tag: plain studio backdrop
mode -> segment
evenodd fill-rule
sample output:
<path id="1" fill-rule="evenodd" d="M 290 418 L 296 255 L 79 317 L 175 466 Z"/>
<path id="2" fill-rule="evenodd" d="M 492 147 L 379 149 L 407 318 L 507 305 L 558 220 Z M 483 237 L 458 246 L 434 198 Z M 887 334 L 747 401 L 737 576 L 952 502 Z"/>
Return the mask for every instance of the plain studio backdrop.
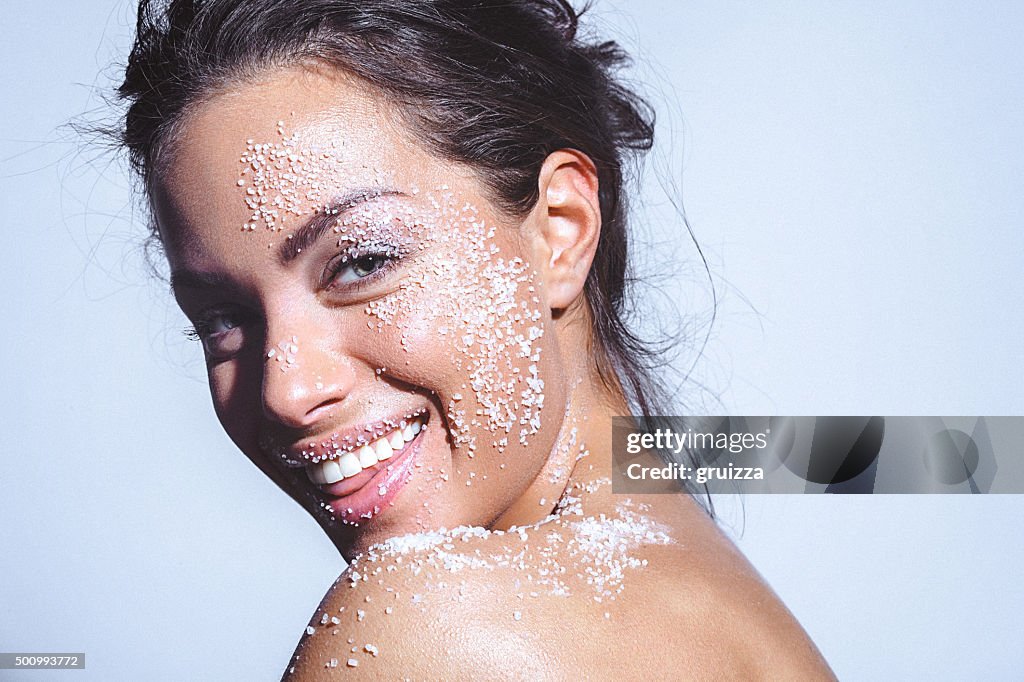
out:
<path id="1" fill-rule="evenodd" d="M 663 192 L 681 199 L 714 274 L 719 314 L 686 390 L 688 404 L 730 414 L 995 415 L 1023 414 L 1024 96 L 1024 5 L 1013 2 L 690 2 L 599 0 L 592 16 L 639 57 L 636 72 L 662 114 L 661 149 L 647 173 L 644 200 L 635 203 L 651 253 L 675 243 L 673 258 L 644 262 L 695 332 L 677 367 L 686 372 L 703 343 L 710 293 L 697 256 Z M 185 324 L 164 285 L 148 276 L 139 251 L 145 216 L 133 208 L 124 169 L 58 126 L 75 116 L 96 109 L 128 47 L 134 11 L 127 3 L 5 3 L 3 9 L 0 193 L 5 238 L 0 280 L 6 354 L 0 374 L 3 427 L 0 436 L 0 651 L 86 652 L 85 672 L 0 672 L 2 679 L 271 679 L 280 674 L 309 616 L 344 564 L 316 525 L 234 449 L 215 421 L 197 348 L 178 333 Z M 1008 679 L 1019 674 L 1024 537 L 1019 528 L 1024 498 L 995 496 L 783 496 L 724 501 L 723 521 L 752 561 L 800 619 L 841 679 Z"/>

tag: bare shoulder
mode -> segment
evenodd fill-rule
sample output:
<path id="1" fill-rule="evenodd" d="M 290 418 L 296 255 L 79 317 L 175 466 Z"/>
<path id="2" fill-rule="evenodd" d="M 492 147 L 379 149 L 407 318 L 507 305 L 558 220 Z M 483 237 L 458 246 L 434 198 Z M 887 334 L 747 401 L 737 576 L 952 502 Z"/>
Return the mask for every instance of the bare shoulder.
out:
<path id="1" fill-rule="evenodd" d="M 796 619 L 745 558 L 696 504 L 680 505 L 674 499 L 670 514 L 673 527 L 685 529 L 678 542 L 654 550 L 644 589 L 629 606 L 652 615 L 649 619 L 663 635 L 655 635 L 677 652 L 685 652 L 686 668 L 692 678 L 835 680 L 834 674 Z"/>
<path id="2" fill-rule="evenodd" d="M 533 573 L 520 571 L 532 560 L 524 558 L 517 566 L 515 552 L 509 552 L 511 537 L 473 528 L 459 529 L 399 537 L 375 548 L 357 560 L 342 574 L 323 599 L 294 654 L 286 678 L 294 680 L 332 680 L 347 673 L 356 679 L 476 679 L 500 676 L 564 679 L 556 649 L 546 640 L 548 627 L 538 620 L 546 610 L 525 600 L 540 600 L 540 592 L 531 597 L 525 589 Z"/>
<path id="3" fill-rule="evenodd" d="M 711 522 L 698 516 L 664 519 L 650 505 L 629 500 L 563 508 L 542 524 L 503 532 L 466 528 L 399 537 L 376 547 L 353 563 L 326 595 L 302 638 L 289 669 L 296 680 L 334 679 L 346 672 L 357 678 L 462 679 L 499 678 L 564 679 L 614 679 L 643 672 L 648 676 L 688 679 L 756 677 L 830 679 L 831 674 L 795 620 Z"/>

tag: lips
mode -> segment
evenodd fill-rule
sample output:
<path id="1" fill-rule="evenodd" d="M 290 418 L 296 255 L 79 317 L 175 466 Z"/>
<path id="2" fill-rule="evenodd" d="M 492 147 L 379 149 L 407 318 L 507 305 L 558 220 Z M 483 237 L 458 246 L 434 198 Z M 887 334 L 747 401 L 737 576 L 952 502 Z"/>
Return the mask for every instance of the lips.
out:
<path id="1" fill-rule="evenodd" d="M 360 425 L 332 431 L 321 431 L 320 435 L 301 436 L 297 439 L 292 435 L 274 433 L 269 431 L 260 436 L 259 447 L 277 465 L 286 469 L 301 469 L 331 460 L 339 461 L 343 455 L 350 452 L 355 453 L 358 460 L 358 452 L 363 445 L 373 443 L 382 436 L 389 435 L 396 429 L 403 429 L 416 419 L 422 426 L 428 419 L 428 411 L 425 407 L 412 411 Z"/>
<path id="2" fill-rule="evenodd" d="M 296 465 L 304 465 L 306 478 L 312 483 L 312 490 L 321 508 L 329 508 L 335 518 L 351 525 L 359 525 L 361 521 L 373 518 L 391 503 L 410 478 L 422 443 L 428 430 L 429 412 L 425 409 L 397 418 L 387 419 L 336 434 L 325 440 L 306 440 L 302 447 L 279 452 L 287 467 L 294 471 Z"/>
<path id="3" fill-rule="evenodd" d="M 409 420 L 403 420 L 399 425 L 372 441 L 353 451 L 345 452 L 338 457 L 306 466 L 306 472 L 311 482 L 319 486 L 331 486 L 343 480 L 359 477 L 362 472 L 369 469 L 379 469 L 378 464 L 387 461 L 404 450 L 407 444 L 412 442 L 422 429 L 425 419 L 422 415 Z"/>

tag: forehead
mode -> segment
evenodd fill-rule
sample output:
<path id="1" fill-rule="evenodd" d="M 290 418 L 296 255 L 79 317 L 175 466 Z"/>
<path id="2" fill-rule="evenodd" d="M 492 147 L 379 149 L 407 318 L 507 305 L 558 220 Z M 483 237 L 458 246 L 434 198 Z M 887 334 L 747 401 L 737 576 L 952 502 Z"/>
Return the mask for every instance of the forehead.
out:
<path id="1" fill-rule="evenodd" d="M 427 161 L 428 154 L 415 140 L 392 104 L 368 85 L 341 72 L 323 67 L 297 66 L 267 71 L 260 78 L 233 83 L 219 89 L 212 95 L 190 107 L 173 137 L 161 175 L 170 181 L 186 180 L 181 174 L 201 164 L 214 172 L 226 163 L 234 168 L 241 150 L 254 141 L 268 144 L 296 134 L 311 145 L 318 145 L 350 171 L 371 170 L 374 162 L 381 164 L 402 160 Z"/>
<path id="2" fill-rule="evenodd" d="M 229 85 L 190 108 L 178 128 L 154 179 L 152 195 L 161 235 L 171 249 L 183 229 L 193 234 L 212 222 L 241 227 L 249 222 L 253 207 L 245 202 L 245 192 L 255 192 L 254 177 L 269 168 L 268 157 L 273 156 L 277 169 L 260 177 L 265 193 L 288 193 L 289 211 L 280 210 L 282 220 L 314 212 L 318 206 L 354 190 L 396 187 L 428 188 L 472 183 L 470 169 L 439 160 L 417 142 L 393 105 L 367 85 L 344 74 L 323 68 L 293 67 L 269 71 L 260 78 Z"/>

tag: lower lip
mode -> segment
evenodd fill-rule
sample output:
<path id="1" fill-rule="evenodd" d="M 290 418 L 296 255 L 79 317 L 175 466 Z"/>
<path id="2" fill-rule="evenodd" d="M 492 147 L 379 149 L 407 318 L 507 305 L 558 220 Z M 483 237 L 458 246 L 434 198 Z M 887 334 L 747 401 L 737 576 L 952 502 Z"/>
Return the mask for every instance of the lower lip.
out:
<path id="1" fill-rule="evenodd" d="M 318 490 L 328 498 L 326 502 L 337 518 L 356 524 L 366 522 L 380 515 L 393 501 L 410 479 L 424 435 L 428 430 L 424 428 L 394 458 L 381 462 L 383 466 L 362 485 L 353 491 L 345 492 L 351 485 L 351 478 L 330 485 L 316 486 Z"/>

